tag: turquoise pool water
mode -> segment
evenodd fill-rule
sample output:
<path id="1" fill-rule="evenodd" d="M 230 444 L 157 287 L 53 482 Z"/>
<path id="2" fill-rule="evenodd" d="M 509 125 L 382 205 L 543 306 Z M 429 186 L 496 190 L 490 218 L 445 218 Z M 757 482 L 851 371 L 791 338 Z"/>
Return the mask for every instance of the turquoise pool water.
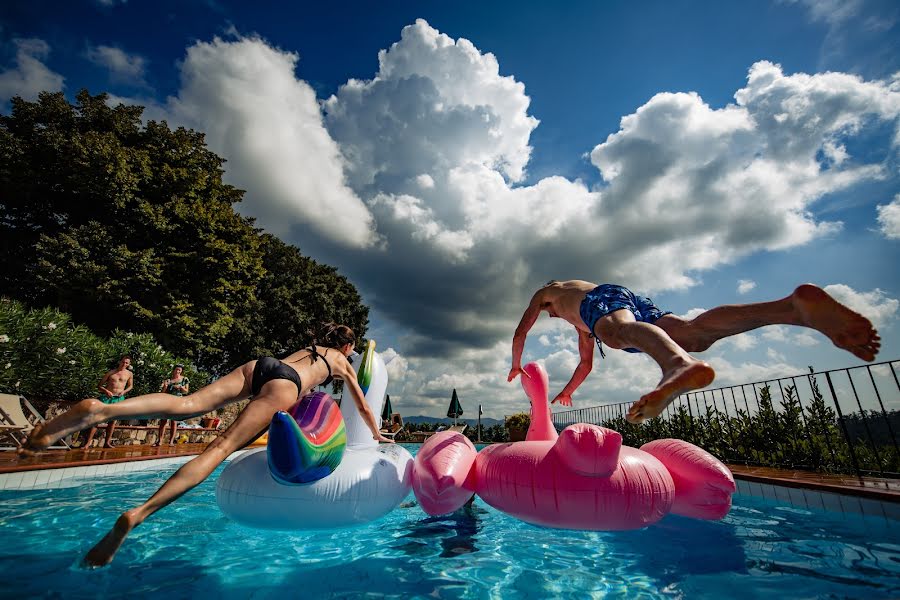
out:
<path id="1" fill-rule="evenodd" d="M 444 518 L 430 518 L 415 505 L 398 508 L 380 521 L 356 529 L 319 533 L 258 531 L 238 525 L 220 514 L 214 497 L 216 475 L 134 531 L 109 567 L 91 572 L 77 567 L 81 557 L 110 527 L 118 513 L 149 496 L 176 467 L 168 466 L 164 470 L 98 478 L 94 483 L 71 488 L 0 492 L 0 597 L 93 598 L 101 597 L 158 598 L 356 598 L 362 596 L 408 598 L 826 598 L 900 598 L 900 530 L 859 517 L 803 510 L 739 494 L 727 519 L 713 523 L 670 516 L 646 530 L 604 533 L 549 530 L 520 523 L 477 500 L 472 508 Z"/>

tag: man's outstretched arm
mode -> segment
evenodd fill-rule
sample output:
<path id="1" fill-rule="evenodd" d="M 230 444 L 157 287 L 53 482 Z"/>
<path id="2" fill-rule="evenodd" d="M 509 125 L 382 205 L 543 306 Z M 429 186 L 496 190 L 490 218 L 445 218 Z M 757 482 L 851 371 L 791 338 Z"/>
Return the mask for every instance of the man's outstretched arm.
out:
<path id="1" fill-rule="evenodd" d="M 580 361 L 573 374 L 570 380 L 560 393 L 555 397 L 552 403 L 558 402 L 564 406 L 572 406 L 572 401 L 571 396 L 577 389 L 585 379 L 592 369 L 593 361 L 593 350 L 594 346 L 590 335 L 586 332 L 577 329 L 579 337 L 579 347 Z"/>
<path id="2" fill-rule="evenodd" d="M 516 329 L 513 339 L 512 346 L 512 367 L 508 376 L 508 381 L 512 381 L 517 376 L 524 373 L 521 367 L 521 359 L 524 348 L 525 341 L 528 333 L 535 323 L 540 313 L 544 295 L 542 289 L 534 294 L 529 305 L 523 314 L 519 324 Z"/>

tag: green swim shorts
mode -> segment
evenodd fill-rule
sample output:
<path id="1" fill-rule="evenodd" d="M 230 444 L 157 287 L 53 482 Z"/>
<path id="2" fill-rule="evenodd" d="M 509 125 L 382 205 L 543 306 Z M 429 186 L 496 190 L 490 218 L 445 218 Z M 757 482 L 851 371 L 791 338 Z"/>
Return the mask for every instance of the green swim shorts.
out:
<path id="1" fill-rule="evenodd" d="M 100 398 L 101 401 L 106 404 L 114 404 L 125 400 L 125 395 L 119 395 L 117 396 L 105 396 Z"/>

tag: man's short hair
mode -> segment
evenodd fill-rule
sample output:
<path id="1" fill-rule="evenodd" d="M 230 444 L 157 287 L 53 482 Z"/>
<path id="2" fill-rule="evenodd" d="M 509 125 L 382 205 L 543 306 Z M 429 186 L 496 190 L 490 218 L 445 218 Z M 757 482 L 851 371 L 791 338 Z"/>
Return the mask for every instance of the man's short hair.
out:
<path id="1" fill-rule="evenodd" d="M 120 361 L 126 359 L 132 360 L 132 358 L 130 354 L 125 354 L 121 356 Z"/>
<path id="2" fill-rule="evenodd" d="M 549 281 L 543 286 L 545 287 L 549 286 L 558 282 L 558 280 L 553 279 Z"/>

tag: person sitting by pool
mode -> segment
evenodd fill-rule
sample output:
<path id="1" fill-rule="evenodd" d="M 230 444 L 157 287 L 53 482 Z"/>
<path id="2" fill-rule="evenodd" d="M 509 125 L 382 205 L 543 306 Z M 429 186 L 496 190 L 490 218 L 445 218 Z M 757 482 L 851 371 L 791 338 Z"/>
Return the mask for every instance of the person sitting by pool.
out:
<path id="1" fill-rule="evenodd" d="M 270 357 L 249 361 L 223 377 L 191 394 L 181 397 L 165 393 L 156 393 L 135 397 L 119 403 L 108 405 L 94 399 L 84 400 L 56 418 L 37 426 L 19 452 L 25 454 L 44 449 L 59 439 L 73 432 L 115 419 L 132 418 L 187 418 L 204 414 L 233 402 L 252 397 L 235 421 L 199 455 L 181 467 L 144 503 L 123 513 L 108 534 L 86 554 L 84 563 L 89 566 L 101 566 L 109 563 L 129 532 L 151 515 L 203 481 L 231 454 L 258 436 L 268 426 L 275 412 L 288 410 L 303 395 L 336 379 L 344 380 L 361 415 L 377 441 L 394 443 L 379 432 L 375 416 L 368 407 L 354 371 L 347 358 L 354 350 L 355 335 L 349 327 L 328 323 L 313 344 L 280 360 Z"/>
<path id="2" fill-rule="evenodd" d="M 591 371 L 593 363 L 593 336 L 603 357 L 601 340 L 612 348 L 633 352 L 646 352 L 662 369 L 662 377 L 656 388 L 643 396 L 630 407 L 625 419 L 634 424 L 657 416 L 680 394 L 709 385 L 715 376 L 712 366 L 687 354 L 706 350 L 720 339 L 772 324 L 784 324 L 808 327 L 823 333 L 837 346 L 866 361 L 873 361 L 880 348 L 880 337 L 869 320 L 838 302 L 819 287 L 809 284 L 799 285 L 790 296 L 775 301 L 742 305 L 724 305 L 704 312 L 690 321 L 660 310 L 649 298 L 635 295 L 625 287 L 609 284 L 598 285 L 582 280 L 560 281 L 553 280 L 537 291 L 523 315 L 513 337 L 512 348 L 512 367 L 508 376 L 508 382 L 523 373 L 521 359 L 527 334 L 542 311 L 546 310 L 551 317 L 563 318 L 576 328 L 579 338 L 580 361 L 570 380 L 553 401 L 569 407 L 572 403 L 571 396 Z"/>
<path id="3" fill-rule="evenodd" d="M 183 396 L 189 393 L 189 387 L 190 383 L 189 378 L 183 375 L 184 365 L 180 364 L 176 364 L 173 368 L 170 378 L 163 381 L 160 388 L 160 392 L 168 393 L 177 396 Z M 178 419 L 160 419 L 157 441 L 152 446 L 161 446 L 167 423 L 171 422 L 171 436 L 168 445 L 174 445 L 177 434 L 178 426 Z"/>
<path id="4" fill-rule="evenodd" d="M 107 372 L 98 385 L 98 389 L 103 393 L 99 400 L 106 404 L 115 404 L 125 400 L 125 395 L 133 389 L 134 379 L 130 369 L 131 357 L 123 354 L 115 368 Z M 113 448 L 112 440 L 115 429 L 115 422 L 110 422 L 106 428 L 105 437 L 103 448 Z M 92 442 L 97 428 L 92 426 L 81 449 L 88 449 Z"/>

